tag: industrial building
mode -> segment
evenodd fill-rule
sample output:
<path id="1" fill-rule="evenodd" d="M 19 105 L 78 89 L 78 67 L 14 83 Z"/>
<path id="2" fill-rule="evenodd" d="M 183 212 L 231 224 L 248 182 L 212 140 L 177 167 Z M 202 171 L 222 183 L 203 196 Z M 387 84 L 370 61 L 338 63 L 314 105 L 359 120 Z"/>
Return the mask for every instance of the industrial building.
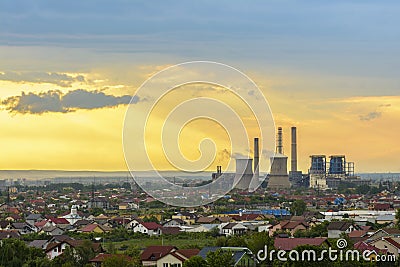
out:
<path id="1" fill-rule="evenodd" d="M 311 155 L 311 165 L 309 171 L 309 187 L 323 190 L 330 189 L 336 189 L 340 184 L 345 182 L 352 183 L 356 185 L 368 184 L 370 182 L 362 179 L 354 174 L 354 162 L 347 162 L 345 155 L 333 155 L 329 157 L 329 161 L 328 163 L 326 155 Z"/>

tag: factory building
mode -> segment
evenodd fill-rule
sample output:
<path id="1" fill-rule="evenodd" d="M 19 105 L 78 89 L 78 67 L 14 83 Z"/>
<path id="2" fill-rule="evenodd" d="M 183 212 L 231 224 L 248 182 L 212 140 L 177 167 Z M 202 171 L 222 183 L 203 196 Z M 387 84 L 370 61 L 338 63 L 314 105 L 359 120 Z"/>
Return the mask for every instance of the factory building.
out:
<path id="1" fill-rule="evenodd" d="M 325 155 L 310 155 L 311 161 L 311 165 L 309 171 L 310 188 L 314 188 L 323 190 L 330 189 L 336 189 L 341 183 L 345 182 L 352 183 L 356 185 L 368 184 L 371 181 L 363 180 L 354 174 L 354 162 L 347 162 L 345 155 L 333 155 L 329 157 L 329 163 Z"/>

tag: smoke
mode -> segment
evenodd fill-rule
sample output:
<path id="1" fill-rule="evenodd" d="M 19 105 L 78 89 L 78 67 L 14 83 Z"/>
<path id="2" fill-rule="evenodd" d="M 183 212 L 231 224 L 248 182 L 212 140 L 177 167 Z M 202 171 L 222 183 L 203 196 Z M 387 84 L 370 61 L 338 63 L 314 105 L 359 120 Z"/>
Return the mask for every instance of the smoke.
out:
<path id="1" fill-rule="evenodd" d="M 81 89 L 70 91 L 65 94 L 58 90 L 51 90 L 46 92 L 36 93 L 23 93 L 19 96 L 12 96 L 0 102 L 10 113 L 31 114 L 41 114 L 51 112 L 65 113 L 69 112 L 73 112 L 79 109 L 84 109 L 88 110 L 111 107 L 115 107 L 119 105 L 125 105 L 130 103 L 131 99 L 130 95 L 118 96 L 108 95 L 100 91 L 88 91 Z M 132 104 L 139 102 L 139 97 L 134 96 L 132 100 Z"/>

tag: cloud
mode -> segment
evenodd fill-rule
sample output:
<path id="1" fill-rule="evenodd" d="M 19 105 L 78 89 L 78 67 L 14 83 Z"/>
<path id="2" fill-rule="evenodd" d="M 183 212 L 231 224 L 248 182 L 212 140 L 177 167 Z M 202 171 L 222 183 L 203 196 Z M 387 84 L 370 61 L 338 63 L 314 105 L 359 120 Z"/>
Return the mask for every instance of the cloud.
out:
<path id="1" fill-rule="evenodd" d="M 0 102 L 10 113 L 31 114 L 41 114 L 49 112 L 56 112 L 63 113 L 72 112 L 81 109 L 96 109 L 109 107 L 113 107 L 124 104 L 129 104 L 131 100 L 131 95 L 118 96 L 108 95 L 100 91 L 88 91 L 81 89 L 70 91 L 65 94 L 58 90 L 52 90 L 36 94 L 37 93 L 25 93 L 23 92 L 21 96 L 12 96 Z M 132 104 L 136 104 L 139 101 L 139 97 L 134 96 L 132 100 Z"/>
<path id="2" fill-rule="evenodd" d="M 72 83 L 77 82 L 85 82 L 85 77 L 82 75 L 73 75 L 64 73 L 50 72 L 14 72 L 10 71 L 8 72 L 0 72 L 0 80 L 16 82 L 20 83 L 21 82 L 44 83 L 48 83 L 55 84 L 62 87 L 68 87 L 72 86 Z"/>
<path id="3" fill-rule="evenodd" d="M 376 119 L 380 117 L 381 117 L 382 113 L 380 112 L 374 111 L 376 112 L 371 112 L 365 115 L 360 115 L 359 117 L 361 121 L 368 121 Z"/>

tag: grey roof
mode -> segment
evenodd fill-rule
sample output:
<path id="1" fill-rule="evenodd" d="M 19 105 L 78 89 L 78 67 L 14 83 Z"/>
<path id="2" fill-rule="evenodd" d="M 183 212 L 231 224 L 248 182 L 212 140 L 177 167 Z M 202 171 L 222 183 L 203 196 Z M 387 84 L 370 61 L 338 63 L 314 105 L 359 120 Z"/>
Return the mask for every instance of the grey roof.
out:
<path id="1" fill-rule="evenodd" d="M 353 225 L 351 222 L 335 221 L 329 224 L 327 228 L 329 230 L 337 230 L 344 231 L 348 229 L 349 227 Z"/>
<path id="2" fill-rule="evenodd" d="M 44 246 L 48 241 L 46 240 L 34 240 L 28 244 L 29 245 L 27 246 L 34 247 L 42 249 Z"/>
<path id="3" fill-rule="evenodd" d="M 31 213 L 33 214 L 29 214 L 26 218 L 26 220 L 37 220 L 42 218 L 44 217 L 40 214 Z"/>

